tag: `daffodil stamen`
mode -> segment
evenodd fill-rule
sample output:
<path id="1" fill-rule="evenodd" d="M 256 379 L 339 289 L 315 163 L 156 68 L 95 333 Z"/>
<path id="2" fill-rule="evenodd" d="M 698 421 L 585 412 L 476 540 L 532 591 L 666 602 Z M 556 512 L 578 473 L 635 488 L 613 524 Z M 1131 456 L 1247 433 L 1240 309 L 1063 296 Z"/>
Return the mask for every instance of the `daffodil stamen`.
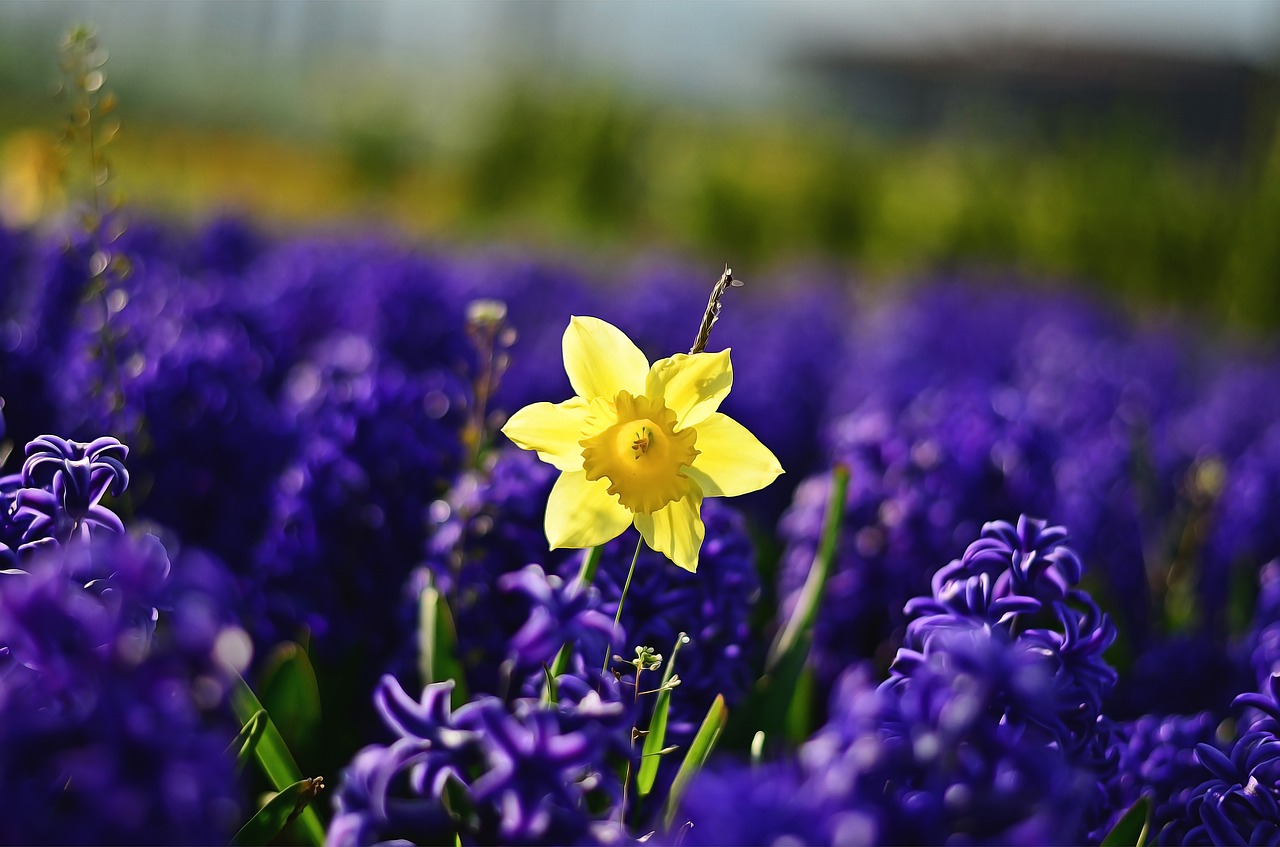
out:
<path id="1" fill-rule="evenodd" d="M 693 429 L 676 431 L 676 415 L 658 399 L 636 396 L 625 390 L 616 394 L 614 423 L 593 436 L 581 440 L 583 465 L 587 480 L 607 479 L 610 483 L 608 493 L 617 497 L 620 504 L 633 512 L 652 513 L 694 491 L 694 483 L 682 470 L 693 463 L 699 452 L 695 447 L 696 433 Z"/>
<path id="2" fill-rule="evenodd" d="M 635 453 L 635 458 L 638 460 L 642 454 L 647 453 L 650 441 L 648 426 L 643 426 L 636 434 L 635 440 L 632 443 L 632 448 Z"/>

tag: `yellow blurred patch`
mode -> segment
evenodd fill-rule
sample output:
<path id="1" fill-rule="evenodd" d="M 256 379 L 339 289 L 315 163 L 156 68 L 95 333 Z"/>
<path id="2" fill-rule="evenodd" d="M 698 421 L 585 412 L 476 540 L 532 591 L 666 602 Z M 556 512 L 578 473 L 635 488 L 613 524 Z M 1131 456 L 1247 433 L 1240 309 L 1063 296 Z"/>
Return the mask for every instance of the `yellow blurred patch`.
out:
<path id="1" fill-rule="evenodd" d="M 27 128 L 8 135 L 0 145 L 0 222 L 13 227 L 27 227 L 64 205 L 64 197 L 61 184 L 62 159 L 56 148 L 54 138 L 47 133 Z"/>

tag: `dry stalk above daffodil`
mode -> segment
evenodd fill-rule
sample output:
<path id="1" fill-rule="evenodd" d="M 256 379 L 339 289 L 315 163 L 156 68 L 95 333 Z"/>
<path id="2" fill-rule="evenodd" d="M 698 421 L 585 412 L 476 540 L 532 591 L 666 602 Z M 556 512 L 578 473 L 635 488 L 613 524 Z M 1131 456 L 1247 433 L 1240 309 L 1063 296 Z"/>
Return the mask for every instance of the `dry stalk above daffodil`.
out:
<path id="1" fill-rule="evenodd" d="M 544 524 L 551 548 L 586 548 L 604 544 L 634 524 L 647 544 L 686 570 L 695 571 L 704 535 L 700 509 L 704 497 L 737 496 L 765 487 L 784 471 L 776 458 L 749 430 L 717 409 L 732 387 L 730 351 L 673 355 L 650 365 L 645 356 L 621 330 L 598 318 L 573 316 L 563 337 L 564 366 L 576 396 L 557 404 L 542 402 L 526 406 L 511 417 L 502 430 L 519 447 L 532 450 L 562 472 L 551 491 Z"/>

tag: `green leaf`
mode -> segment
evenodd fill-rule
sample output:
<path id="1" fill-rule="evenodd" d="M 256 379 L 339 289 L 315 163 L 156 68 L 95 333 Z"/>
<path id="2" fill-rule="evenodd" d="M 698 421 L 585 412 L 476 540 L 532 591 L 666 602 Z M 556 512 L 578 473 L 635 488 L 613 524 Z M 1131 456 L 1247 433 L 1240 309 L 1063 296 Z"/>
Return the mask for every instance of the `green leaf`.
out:
<path id="1" fill-rule="evenodd" d="M 1143 847 L 1146 843 L 1149 832 L 1151 804 L 1149 796 L 1143 795 L 1123 815 L 1101 843 L 1102 847 Z"/>
<path id="2" fill-rule="evenodd" d="M 637 788 L 641 798 L 647 797 L 652 790 L 656 777 L 664 745 L 667 726 L 671 691 L 668 685 L 672 677 L 675 660 L 681 646 L 689 641 L 687 634 L 681 631 L 678 636 L 666 664 L 658 696 L 643 747 L 637 779 Z M 637 673 L 637 685 L 640 679 Z"/>
<path id="3" fill-rule="evenodd" d="M 253 753 L 263 771 L 276 790 L 282 791 L 304 778 L 274 721 L 268 713 L 262 736 Z M 260 701 L 242 677 L 236 674 L 231 694 L 232 707 L 238 719 L 247 723 L 260 711 L 265 711 Z M 320 845 L 324 843 L 325 831 L 314 809 L 308 806 L 299 817 L 302 832 L 309 844 Z"/>
<path id="4" fill-rule="evenodd" d="M 446 599 L 434 586 L 433 582 L 428 582 L 419 596 L 419 671 L 424 685 L 451 679 L 455 682 L 451 697 L 452 706 L 457 707 L 469 700 L 462 667 L 458 660 L 456 650 L 457 639 L 453 618 Z"/>
<path id="5" fill-rule="evenodd" d="M 572 652 L 570 644 L 565 643 L 559 650 L 550 667 L 543 665 L 544 677 L 544 686 L 541 698 L 542 705 L 552 705 L 558 703 L 558 679 L 567 669 Z"/>
<path id="6" fill-rule="evenodd" d="M 310 804 L 324 786 L 322 778 L 303 778 L 282 789 L 257 812 L 235 835 L 231 843 L 237 847 L 244 845 L 265 845 L 271 843 L 292 820 L 310 809 Z"/>
<path id="7" fill-rule="evenodd" d="M 266 662 L 259 688 L 264 706 L 283 733 L 286 741 L 292 749 L 303 751 L 312 749 L 321 721 L 320 694 L 316 675 L 304 648 L 295 642 L 284 642 L 275 647 Z"/>
<path id="8" fill-rule="evenodd" d="M 792 613 L 771 646 L 766 664 L 766 672 L 771 671 L 781 662 L 786 654 L 797 649 L 804 636 L 810 633 L 814 624 L 833 562 L 843 521 L 850 476 L 849 467 L 837 464 L 833 469 L 831 488 L 824 517 L 823 532 L 819 548 Z"/>
<path id="9" fill-rule="evenodd" d="M 789 739 L 798 744 L 808 738 L 811 733 L 815 682 L 813 670 L 806 662 L 799 666 L 798 676 L 790 687 L 792 692 L 786 715 L 785 724 Z"/>
<path id="10" fill-rule="evenodd" d="M 798 744 L 807 737 L 807 713 L 800 711 L 808 705 L 796 701 L 804 699 L 805 691 L 803 681 L 811 637 L 810 633 L 805 632 L 797 639 L 792 648 L 783 654 L 775 668 L 757 680 L 755 692 L 757 699 L 754 705 L 758 710 L 759 727 Z"/>
<path id="11" fill-rule="evenodd" d="M 850 472 L 845 465 L 837 465 L 833 470 L 831 487 L 826 508 L 820 545 L 794 608 L 770 647 L 764 675 L 758 680 L 747 710 L 756 730 L 761 729 L 799 742 L 808 736 L 811 689 L 803 677 L 812 639 L 812 630 L 835 558 L 843 522 Z"/>
<path id="12" fill-rule="evenodd" d="M 259 710 L 245 723 L 229 747 L 227 752 L 234 752 L 236 759 L 236 767 L 237 773 L 242 772 L 245 766 L 254 753 L 258 744 L 262 737 L 268 723 L 268 716 L 266 710 Z"/>
<path id="13" fill-rule="evenodd" d="M 690 782 L 706 763 L 728 719 L 728 711 L 725 705 L 723 695 L 717 695 L 689 749 L 674 779 L 664 809 L 664 826 L 669 829 L 673 821 L 681 799 Z"/>

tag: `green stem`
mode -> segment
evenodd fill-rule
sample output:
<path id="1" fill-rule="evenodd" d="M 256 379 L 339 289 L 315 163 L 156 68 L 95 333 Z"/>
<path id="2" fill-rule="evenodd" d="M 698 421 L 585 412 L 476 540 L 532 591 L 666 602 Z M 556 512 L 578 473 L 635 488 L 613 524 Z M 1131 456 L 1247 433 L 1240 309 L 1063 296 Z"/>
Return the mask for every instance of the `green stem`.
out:
<path id="1" fill-rule="evenodd" d="M 644 540 L 642 536 L 638 541 L 622 591 L 618 604 L 614 622 L 615 628 L 619 626 L 623 608 L 636 567 L 638 559 Z M 607 673 L 612 644 L 607 647 L 601 674 Z"/>

